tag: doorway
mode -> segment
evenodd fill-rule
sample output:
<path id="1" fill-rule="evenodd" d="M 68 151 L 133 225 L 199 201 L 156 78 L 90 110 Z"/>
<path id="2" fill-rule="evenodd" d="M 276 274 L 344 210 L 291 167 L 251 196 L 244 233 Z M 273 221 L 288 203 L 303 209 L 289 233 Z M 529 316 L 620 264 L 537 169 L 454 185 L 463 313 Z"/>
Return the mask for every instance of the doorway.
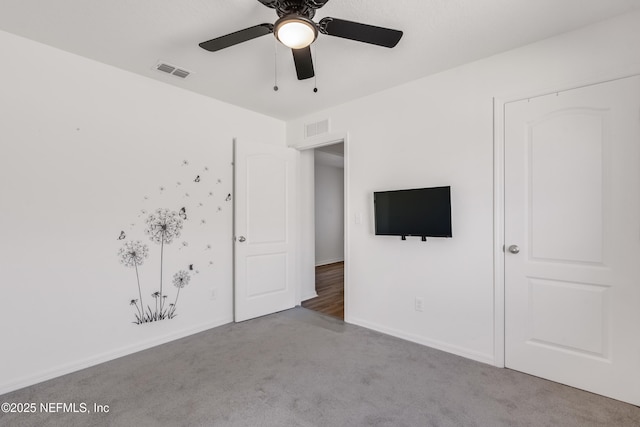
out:
<path id="1" fill-rule="evenodd" d="M 344 141 L 315 148 L 313 165 L 314 173 L 314 225 L 314 245 L 315 291 L 317 296 L 302 302 L 303 307 L 334 317 L 344 320 L 344 311 L 345 221 L 345 182 Z"/>

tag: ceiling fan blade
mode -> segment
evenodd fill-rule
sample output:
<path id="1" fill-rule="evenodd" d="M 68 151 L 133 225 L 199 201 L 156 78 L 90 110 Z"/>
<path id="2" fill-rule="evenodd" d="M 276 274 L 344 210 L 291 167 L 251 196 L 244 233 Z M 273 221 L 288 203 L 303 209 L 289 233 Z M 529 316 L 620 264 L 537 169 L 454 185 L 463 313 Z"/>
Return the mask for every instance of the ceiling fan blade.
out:
<path id="1" fill-rule="evenodd" d="M 265 23 L 234 32 L 211 40 L 200 43 L 199 46 L 205 50 L 213 52 L 247 41 L 273 32 L 273 24 Z"/>
<path id="2" fill-rule="evenodd" d="M 403 35 L 402 31 L 375 26 L 334 18 L 326 17 L 319 21 L 320 31 L 325 34 L 362 42 L 390 48 L 395 47 Z"/>
<path id="3" fill-rule="evenodd" d="M 295 66 L 298 80 L 302 80 L 314 77 L 314 70 L 310 47 L 309 46 L 299 49 L 292 49 Z"/>

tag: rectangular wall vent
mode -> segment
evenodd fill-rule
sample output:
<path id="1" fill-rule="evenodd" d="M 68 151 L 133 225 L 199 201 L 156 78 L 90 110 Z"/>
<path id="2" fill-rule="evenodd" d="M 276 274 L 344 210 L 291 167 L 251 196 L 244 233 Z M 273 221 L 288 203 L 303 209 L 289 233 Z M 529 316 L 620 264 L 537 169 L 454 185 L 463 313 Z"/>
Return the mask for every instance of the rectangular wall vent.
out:
<path id="1" fill-rule="evenodd" d="M 327 133 L 329 132 L 329 119 L 325 119 L 317 122 L 311 123 L 305 125 L 305 138 L 309 138 Z"/>
<path id="2" fill-rule="evenodd" d="M 191 72 L 163 62 L 158 62 L 154 68 L 158 70 L 181 78 L 185 78 L 191 74 Z"/>

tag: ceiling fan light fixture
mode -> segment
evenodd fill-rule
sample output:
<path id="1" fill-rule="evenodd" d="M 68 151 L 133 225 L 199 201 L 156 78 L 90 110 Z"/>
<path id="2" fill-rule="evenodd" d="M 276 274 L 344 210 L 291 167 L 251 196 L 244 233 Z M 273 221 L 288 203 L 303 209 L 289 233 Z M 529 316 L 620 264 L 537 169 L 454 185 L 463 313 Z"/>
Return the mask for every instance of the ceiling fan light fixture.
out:
<path id="1" fill-rule="evenodd" d="M 295 49 L 305 48 L 314 42 L 318 33 L 315 23 L 309 19 L 298 15 L 288 15 L 279 19 L 274 26 L 274 32 L 275 36 L 281 43 L 290 48 Z"/>

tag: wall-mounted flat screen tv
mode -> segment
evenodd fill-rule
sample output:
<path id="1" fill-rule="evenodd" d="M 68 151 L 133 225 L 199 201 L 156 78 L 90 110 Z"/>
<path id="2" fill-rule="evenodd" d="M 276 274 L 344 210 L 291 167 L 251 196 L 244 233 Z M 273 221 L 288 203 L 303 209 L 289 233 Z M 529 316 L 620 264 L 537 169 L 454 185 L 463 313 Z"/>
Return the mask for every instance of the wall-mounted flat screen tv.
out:
<path id="1" fill-rule="evenodd" d="M 375 235 L 413 236 L 430 237 L 452 237 L 450 186 L 440 187 L 374 192 Z"/>

